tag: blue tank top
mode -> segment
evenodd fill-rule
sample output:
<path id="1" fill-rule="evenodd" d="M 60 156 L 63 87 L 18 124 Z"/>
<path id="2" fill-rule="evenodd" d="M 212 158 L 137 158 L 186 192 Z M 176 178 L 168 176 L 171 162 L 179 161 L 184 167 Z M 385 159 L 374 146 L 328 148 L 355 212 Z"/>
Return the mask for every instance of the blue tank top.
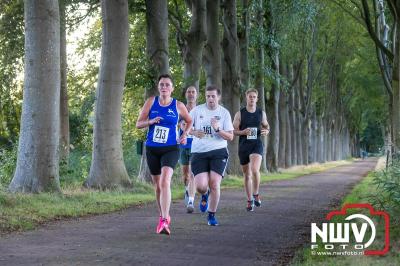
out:
<path id="1" fill-rule="evenodd" d="M 149 120 L 159 116 L 162 118 L 158 124 L 154 124 L 150 126 L 147 135 L 146 146 L 158 147 L 169 146 L 177 145 L 179 141 L 178 136 L 178 121 L 179 117 L 177 107 L 177 103 L 176 99 L 172 99 L 172 102 L 167 106 L 161 106 L 159 102 L 159 98 L 160 97 L 156 96 L 153 104 L 149 112 Z"/>
<path id="2" fill-rule="evenodd" d="M 192 144 L 193 138 L 193 136 L 192 135 L 188 135 L 187 138 L 187 143 L 185 145 L 181 144 L 180 143 L 180 148 L 186 148 L 190 149 Z M 179 132 L 179 136 L 181 136 L 183 132 L 180 128 Z"/>

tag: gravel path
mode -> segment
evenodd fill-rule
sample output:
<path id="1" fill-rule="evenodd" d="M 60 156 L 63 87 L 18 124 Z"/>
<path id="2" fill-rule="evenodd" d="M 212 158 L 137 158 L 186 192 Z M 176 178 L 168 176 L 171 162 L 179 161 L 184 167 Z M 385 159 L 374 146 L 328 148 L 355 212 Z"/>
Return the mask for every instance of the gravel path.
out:
<path id="1" fill-rule="evenodd" d="M 320 173 L 303 176 L 292 180 L 276 181 L 263 185 L 261 191 L 263 203 L 261 207 L 250 213 L 245 210 L 245 198 L 243 190 L 223 190 L 217 216 L 221 226 L 211 227 L 206 224 L 206 215 L 201 213 L 196 209 L 194 214 L 186 214 L 182 201 L 174 202 L 171 208 L 172 223 L 171 228 L 172 232 L 171 236 L 157 235 L 155 229 L 158 219 L 155 204 L 133 207 L 117 213 L 52 223 L 34 231 L 5 235 L 0 240 L 0 265 L 182 265 L 285 265 L 292 259 L 294 252 L 304 244 L 309 243 L 310 223 L 322 220 L 327 213 L 337 207 L 341 200 L 362 177 L 375 168 L 376 159 L 370 159 L 335 168 Z"/>

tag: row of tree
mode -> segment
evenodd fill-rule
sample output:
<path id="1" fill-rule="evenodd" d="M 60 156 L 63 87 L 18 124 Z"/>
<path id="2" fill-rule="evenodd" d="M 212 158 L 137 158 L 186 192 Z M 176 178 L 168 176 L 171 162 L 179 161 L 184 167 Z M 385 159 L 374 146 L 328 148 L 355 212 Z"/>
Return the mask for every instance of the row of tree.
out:
<path id="1" fill-rule="evenodd" d="M 357 156 L 360 148 L 360 130 L 372 123 L 381 129 L 383 135 L 393 132 L 385 121 L 385 99 L 379 96 L 383 86 L 381 81 L 377 80 L 378 71 L 372 43 L 362 35 L 363 29 L 354 19 L 333 8 L 334 4 L 322 3 L 318 1 L 235 0 L 138 1 L 114 0 L 101 2 L 102 34 L 95 29 L 88 34 L 91 41 L 86 48 L 92 50 L 101 35 L 101 60 L 99 69 L 91 72 L 98 73 L 93 128 L 92 162 L 85 186 L 97 188 L 127 187 L 131 185 L 123 158 L 122 145 L 124 106 L 128 103 L 136 110 L 144 100 L 124 97 L 134 90 L 143 92 L 147 97 L 156 93 L 155 79 L 159 74 L 173 73 L 176 88 L 194 84 L 202 91 L 206 85 L 214 84 L 222 88 L 222 103 L 233 114 L 241 108 L 243 90 L 254 86 L 259 92 L 261 109 L 266 110 L 271 129 L 270 135 L 265 141 L 267 149 L 263 170 L 276 171 L 281 167 L 343 159 L 350 156 Z M 89 13 L 98 9 L 98 1 L 42 1 L 24 0 L 25 63 L 23 100 L 17 164 L 15 174 L 9 188 L 13 192 L 59 191 L 59 162 L 68 158 L 70 140 L 68 94 L 84 93 L 82 89 L 71 81 L 67 95 L 67 74 L 66 57 L 66 21 L 76 25 L 87 15 L 75 16 L 76 8 L 85 4 Z M 240 174 L 238 156 L 230 156 L 229 174 Z M 143 155 L 138 179 L 149 180 L 149 175 Z M 237 141 L 229 144 L 230 154 L 237 155 Z M 139 72 L 147 82 L 137 83 Z M 141 52 L 142 41 L 146 42 L 146 54 Z M 147 66 L 144 74 L 140 68 L 143 64 Z M 371 100 L 377 101 L 372 107 Z M 141 34 L 146 28 L 146 36 Z"/>

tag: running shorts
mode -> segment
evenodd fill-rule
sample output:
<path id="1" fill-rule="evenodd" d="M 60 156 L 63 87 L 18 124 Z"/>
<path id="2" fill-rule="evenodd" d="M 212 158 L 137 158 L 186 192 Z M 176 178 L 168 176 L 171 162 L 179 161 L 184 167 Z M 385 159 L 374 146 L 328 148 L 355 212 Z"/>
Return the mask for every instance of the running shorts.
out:
<path id="1" fill-rule="evenodd" d="M 161 175 L 161 168 L 165 166 L 172 167 L 170 168 L 174 169 L 178 161 L 179 157 L 179 149 L 178 145 L 172 145 L 174 146 L 156 147 L 146 146 L 146 154 L 147 162 L 151 175 Z"/>
<path id="2" fill-rule="evenodd" d="M 247 165 L 250 161 L 250 155 L 253 154 L 258 154 L 262 156 L 264 151 L 264 149 L 263 145 L 261 141 L 256 141 L 253 143 L 248 143 L 240 145 L 239 146 L 239 151 L 238 153 L 241 165 Z"/>
<path id="3" fill-rule="evenodd" d="M 229 156 L 227 148 L 218 149 L 206 152 L 198 153 L 192 153 L 191 168 L 194 175 L 195 176 L 200 173 L 213 171 L 217 173 L 222 176 L 224 176 Z"/>

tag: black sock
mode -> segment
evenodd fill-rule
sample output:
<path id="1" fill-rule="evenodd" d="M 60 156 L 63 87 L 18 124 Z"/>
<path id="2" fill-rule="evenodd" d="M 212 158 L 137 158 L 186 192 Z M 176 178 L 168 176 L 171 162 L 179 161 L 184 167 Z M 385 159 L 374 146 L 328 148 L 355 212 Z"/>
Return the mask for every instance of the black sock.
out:
<path id="1" fill-rule="evenodd" d="M 215 212 L 212 212 L 208 211 L 209 216 L 214 216 L 215 214 Z"/>

